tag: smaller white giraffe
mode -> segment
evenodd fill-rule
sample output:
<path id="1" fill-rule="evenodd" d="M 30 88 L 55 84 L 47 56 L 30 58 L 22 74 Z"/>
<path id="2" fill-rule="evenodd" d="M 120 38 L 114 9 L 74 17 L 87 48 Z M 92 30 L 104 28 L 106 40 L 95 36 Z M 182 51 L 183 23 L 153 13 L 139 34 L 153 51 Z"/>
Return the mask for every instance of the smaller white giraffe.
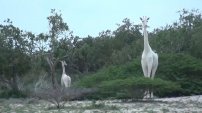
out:
<path id="1" fill-rule="evenodd" d="M 71 80 L 70 76 L 67 75 L 65 71 L 65 65 L 67 65 L 65 61 L 61 61 L 62 65 L 63 73 L 62 72 L 61 82 L 61 86 L 68 87 L 72 86 L 71 85 Z"/>

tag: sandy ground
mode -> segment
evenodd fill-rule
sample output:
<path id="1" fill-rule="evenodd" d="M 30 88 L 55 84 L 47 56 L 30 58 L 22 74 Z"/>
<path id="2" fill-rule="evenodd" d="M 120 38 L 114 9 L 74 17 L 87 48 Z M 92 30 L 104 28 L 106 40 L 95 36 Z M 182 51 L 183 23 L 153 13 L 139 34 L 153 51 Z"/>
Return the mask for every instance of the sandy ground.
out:
<path id="1" fill-rule="evenodd" d="M 197 96 L 180 97 L 174 98 L 162 98 L 154 99 L 154 101 L 132 102 L 123 102 L 120 100 L 114 100 L 92 101 L 71 101 L 65 104 L 65 108 L 59 110 L 57 109 L 49 109 L 55 105 L 53 105 L 48 102 L 40 100 L 32 99 L 0 99 L 0 113 L 202 113 L 202 95 Z"/>

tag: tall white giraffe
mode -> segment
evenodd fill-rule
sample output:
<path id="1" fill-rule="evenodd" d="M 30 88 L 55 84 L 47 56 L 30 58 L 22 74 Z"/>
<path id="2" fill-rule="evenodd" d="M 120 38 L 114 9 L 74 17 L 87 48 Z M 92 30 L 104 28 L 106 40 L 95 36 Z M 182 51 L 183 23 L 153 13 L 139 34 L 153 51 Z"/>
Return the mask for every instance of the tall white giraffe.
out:
<path id="1" fill-rule="evenodd" d="M 142 21 L 143 32 L 144 38 L 144 49 L 142 55 L 141 63 L 143 72 L 145 77 L 147 77 L 153 79 L 154 79 L 155 73 L 157 69 L 158 65 L 158 57 L 157 53 L 154 52 L 151 48 L 149 44 L 148 38 L 147 27 L 147 23 L 149 19 L 149 18 L 145 16 L 142 16 L 144 17 L 139 19 Z M 152 91 L 150 97 L 153 97 L 153 94 Z M 148 92 L 149 94 L 149 91 Z"/>
<path id="2" fill-rule="evenodd" d="M 71 80 L 70 76 L 67 75 L 65 71 L 65 65 L 67 65 L 65 61 L 61 61 L 63 71 L 61 79 L 61 86 L 70 87 L 71 85 Z"/>

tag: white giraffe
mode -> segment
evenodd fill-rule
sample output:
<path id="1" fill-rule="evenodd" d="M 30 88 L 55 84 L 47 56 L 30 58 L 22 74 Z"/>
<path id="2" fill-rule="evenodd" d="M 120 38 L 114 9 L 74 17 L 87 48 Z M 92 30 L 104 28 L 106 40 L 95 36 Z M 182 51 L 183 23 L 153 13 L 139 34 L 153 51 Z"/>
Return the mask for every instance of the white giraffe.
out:
<path id="1" fill-rule="evenodd" d="M 63 73 L 62 72 L 61 82 L 61 86 L 70 87 L 71 85 L 71 80 L 70 76 L 67 75 L 65 71 L 65 65 L 67 65 L 65 61 L 61 61 L 62 65 Z"/>
<path id="2" fill-rule="evenodd" d="M 158 65 L 158 57 L 157 53 L 154 52 L 151 48 L 149 44 L 148 38 L 147 27 L 147 23 L 149 19 L 149 18 L 145 16 L 142 18 L 139 19 L 142 21 L 143 32 L 144 38 L 144 49 L 142 55 L 141 63 L 144 75 L 144 76 L 149 78 L 154 79 L 155 73 L 157 69 Z M 151 91 L 151 97 L 153 97 L 153 93 Z"/>

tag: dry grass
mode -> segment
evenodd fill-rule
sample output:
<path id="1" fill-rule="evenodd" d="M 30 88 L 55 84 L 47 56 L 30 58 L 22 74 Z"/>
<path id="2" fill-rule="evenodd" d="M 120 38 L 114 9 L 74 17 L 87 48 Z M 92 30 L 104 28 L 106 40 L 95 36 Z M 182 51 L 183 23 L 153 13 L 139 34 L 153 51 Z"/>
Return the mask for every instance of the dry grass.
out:
<path id="1" fill-rule="evenodd" d="M 157 99 L 153 100 L 158 102 L 123 102 L 120 100 L 115 100 L 95 101 L 71 101 L 67 102 L 64 106 L 64 108 L 59 110 L 54 108 L 54 105 L 42 100 L 30 99 L 8 99 L 10 100 L 2 99 L 0 101 L 0 113 L 9 113 L 13 112 L 18 113 L 68 113 L 66 112 L 73 113 L 102 113 L 106 112 L 109 113 L 130 113 L 137 112 L 158 113 L 171 113 L 175 112 L 179 113 L 184 112 L 201 113 L 202 111 L 202 96 L 190 96 L 192 97 L 171 98 L 170 98 Z"/>

